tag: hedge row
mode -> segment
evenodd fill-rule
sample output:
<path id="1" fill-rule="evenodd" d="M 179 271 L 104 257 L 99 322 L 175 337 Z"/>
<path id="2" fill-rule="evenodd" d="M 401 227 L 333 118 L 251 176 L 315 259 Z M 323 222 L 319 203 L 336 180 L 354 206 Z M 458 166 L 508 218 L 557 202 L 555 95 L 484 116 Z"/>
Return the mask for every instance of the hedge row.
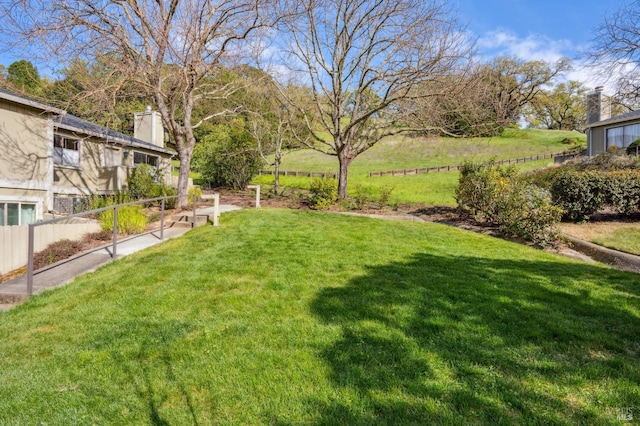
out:
<path id="1" fill-rule="evenodd" d="M 640 213 L 640 170 L 636 169 L 601 171 L 592 170 L 583 172 L 574 170 L 567 170 L 557 174 L 554 178 L 550 188 L 554 202 L 564 210 L 564 218 L 571 221 L 587 221 L 591 215 L 608 207 L 614 211 L 625 215 Z"/>

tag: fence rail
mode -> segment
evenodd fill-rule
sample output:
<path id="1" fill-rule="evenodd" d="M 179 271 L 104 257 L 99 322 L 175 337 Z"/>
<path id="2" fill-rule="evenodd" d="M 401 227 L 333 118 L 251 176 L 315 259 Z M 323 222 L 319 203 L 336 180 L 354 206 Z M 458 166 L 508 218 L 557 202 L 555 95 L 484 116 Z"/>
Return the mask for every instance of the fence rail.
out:
<path id="1" fill-rule="evenodd" d="M 118 208 L 131 205 L 140 204 L 145 204 L 157 201 L 161 202 L 161 213 L 160 240 L 164 240 L 165 205 L 165 201 L 174 198 L 178 196 L 165 196 L 109 206 L 44 221 L 33 223 L 28 225 L 28 246 L 27 251 L 28 255 L 27 268 L 27 294 L 32 296 L 33 290 L 34 260 L 35 246 L 35 231 L 37 227 L 45 226 L 74 218 L 78 218 L 99 213 L 108 210 L 113 210 L 113 224 L 111 257 L 115 258 L 117 254 L 118 218 Z M 193 209 L 193 222 L 195 225 L 196 207 L 196 201 L 194 196 Z"/>
<path id="2" fill-rule="evenodd" d="M 337 173 L 321 172 L 295 171 L 281 170 L 279 173 L 280 176 L 291 176 L 314 177 L 320 177 L 325 178 L 329 177 L 337 179 Z M 261 170 L 258 175 L 275 175 L 275 170 Z"/>
<path id="3" fill-rule="evenodd" d="M 448 165 L 446 166 L 442 166 L 396 170 L 387 171 L 369 172 L 369 177 L 390 175 L 393 176 L 399 176 L 420 174 L 437 172 L 452 171 L 456 171 L 460 169 L 461 165 Z M 581 154 L 582 151 L 567 151 L 569 152 L 544 154 L 540 155 L 495 161 L 494 164 L 504 165 L 505 164 L 514 164 L 523 163 L 531 161 L 536 161 L 544 159 L 550 159 L 562 157 L 563 160 L 576 157 Z"/>
<path id="4" fill-rule="evenodd" d="M 419 168 L 411 168 L 399 170 L 379 171 L 371 172 L 367 173 L 369 177 L 390 175 L 393 176 L 401 176 L 450 171 L 456 171 L 460 169 L 461 165 L 447 165 L 442 166 Z M 502 165 L 507 164 L 515 164 L 546 159 L 551 159 L 561 157 L 565 159 L 573 158 L 581 154 L 582 151 L 568 151 L 561 153 L 553 153 L 496 161 L 493 163 Z M 330 177 L 336 179 L 337 173 L 320 172 L 298 171 L 281 170 L 278 175 L 283 176 L 321 177 L 325 178 Z M 275 170 L 261 170 L 258 175 L 275 175 Z"/>

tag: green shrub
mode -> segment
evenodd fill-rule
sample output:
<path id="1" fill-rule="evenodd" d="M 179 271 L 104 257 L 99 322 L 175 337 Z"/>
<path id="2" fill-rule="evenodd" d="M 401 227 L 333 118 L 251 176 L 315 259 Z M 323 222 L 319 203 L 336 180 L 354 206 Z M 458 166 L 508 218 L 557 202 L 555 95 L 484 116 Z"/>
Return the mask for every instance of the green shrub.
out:
<path id="1" fill-rule="evenodd" d="M 612 209 L 622 214 L 628 215 L 640 212 L 640 171 L 634 170 L 620 170 L 607 173 L 604 178 L 606 183 L 606 201 Z"/>
<path id="2" fill-rule="evenodd" d="M 555 204 L 562 208 L 564 212 L 564 219 L 572 221 L 584 221 L 588 220 L 590 216 L 602 208 L 606 200 L 603 173 L 594 171 L 583 172 L 575 171 L 567 171 L 557 175 L 552 184 L 551 191 Z"/>
<path id="3" fill-rule="evenodd" d="M 562 218 L 562 209 L 554 205 L 548 191 L 535 185 L 517 182 L 507 188 L 499 199 L 497 213 L 497 222 L 503 233 L 520 237 L 544 247 L 560 238 L 560 234 L 556 225 Z"/>
<path id="4" fill-rule="evenodd" d="M 637 139 L 629 145 L 626 149 L 626 154 L 628 155 L 632 155 L 637 156 L 640 152 L 640 139 Z"/>
<path id="5" fill-rule="evenodd" d="M 178 191 L 174 188 L 167 185 L 162 185 L 161 188 L 161 194 L 158 196 L 176 196 Z M 170 198 L 165 200 L 165 208 L 168 209 L 174 209 L 177 203 L 177 198 Z"/>
<path id="6" fill-rule="evenodd" d="M 194 171 L 201 173 L 203 181 L 219 187 L 226 187 L 239 190 L 244 189 L 263 166 L 263 161 L 254 138 L 246 131 L 241 128 L 225 124 L 216 126 L 196 146 L 192 163 Z"/>
<path id="7" fill-rule="evenodd" d="M 89 209 L 97 209 L 113 205 L 120 204 L 124 204 L 130 202 L 135 201 L 131 196 L 128 191 L 121 191 L 108 195 L 92 195 L 89 200 Z"/>
<path id="8" fill-rule="evenodd" d="M 137 204 L 135 205 L 125 206 L 117 208 L 118 216 L 118 233 L 121 235 L 127 235 L 138 234 L 144 232 L 148 223 L 148 220 L 141 205 Z M 103 230 L 109 232 L 113 232 L 113 209 L 109 209 L 99 213 L 99 221 Z"/>
<path id="9" fill-rule="evenodd" d="M 154 168 L 151 167 L 146 164 L 141 164 L 134 168 L 128 181 L 129 192 L 134 199 L 154 198 L 160 195 L 161 190 L 160 189 L 161 185 L 157 183 L 158 171 Z"/>
<path id="10" fill-rule="evenodd" d="M 456 190 L 456 199 L 459 207 L 463 210 L 468 211 L 479 221 L 486 221 L 492 223 L 496 222 L 498 202 L 501 193 L 509 182 L 517 176 L 517 172 L 514 166 L 506 167 L 495 166 L 493 163 L 484 164 L 467 161 L 460 167 L 460 175 L 458 188 Z"/>
<path id="11" fill-rule="evenodd" d="M 353 195 L 355 206 L 357 210 L 362 210 L 367 204 L 371 199 L 371 191 L 367 188 L 361 185 L 357 185 L 354 187 L 354 191 Z"/>
<path id="12" fill-rule="evenodd" d="M 394 188 L 393 186 L 385 185 L 380 188 L 379 203 L 381 207 L 384 206 L 388 205 Z"/>
<path id="13" fill-rule="evenodd" d="M 550 193 L 544 189 L 519 179 L 514 168 L 510 167 L 505 168 L 491 164 L 481 164 L 468 162 L 462 165 L 459 184 L 456 192 L 459 208 L 470 212 L 479 221 L 497 225 L 502 233 L 523 238 L 539 245 L 544 246 L 556 240 L 560 236 L 556 226 L 561 217 L 562 210 L 553 205 Z"/>
<path id="14" fill-rule="evenodd" d="M 196 201 L 202 197 L 202 192 L 201 188 L 197 186 L 194 186 L 188 189 L 188 201 L 189 203 L 193 203 L 195 198 Z"/>
<path id="15" fill-rule="evenodd" d="M 631 214 L 640 212 L 640 170 L 632 169 L 624 170 L 602 171 L 591 170 L 587 171 L 566 171 L 557 175 L 552 185 L 552 195 L 555 203 L 565 211 L 564 218 L 571 221 L 586 221 L 595 213 L 603 210 L 606 206 L 622 214 Z"/>
<path id="16" fill-rule="evenodd" d="M 309 201 L 311 208 L 318 210 L 326 209 L 332 206 L 338 200 L 338 180 L 331 178 L 315 178 L 310 185 L 310 191 L 311 195 Z"/>

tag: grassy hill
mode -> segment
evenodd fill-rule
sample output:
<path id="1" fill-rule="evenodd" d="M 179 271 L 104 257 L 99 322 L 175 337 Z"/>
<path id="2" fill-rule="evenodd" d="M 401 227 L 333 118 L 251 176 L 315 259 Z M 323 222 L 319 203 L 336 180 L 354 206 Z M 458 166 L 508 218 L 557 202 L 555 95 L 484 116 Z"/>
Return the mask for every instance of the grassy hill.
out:
<path id="1" fill-rule="evenodd" d="M 493 238 L 435 224 L 399 223 L 322 213 L 263 209 L 226 213 L 221 227 L 200 227 L 180 238 L 116 261 L 66 287 L 40 295 L 0 317 L 0 424 L 337 424 L 614 424 L 621 409 L 638 406 L 640 373 L 640 328 L 639 275 L 573 261 Z"/>
<path id="2" fill-rule="evenodd" d="M 558 153 L 577 147 L 562 142 L 567 138 L 577 141 L 577 146 L 586 146 L 586 135 L 576 132 L 554 131 L 534 129 L 508 129 L 501 136 L 492 138 L 457 138 L 394 137 L 385 139 L 355 159 L 350 168 L 349 182 L 351 193 L 357 184 L 367 188 L 377 194 L 383 186 L 394 187 L 392 201 L 401 202 L 455 205 L 454 193 L 458 177 L 457 172 L 452 172 L 424 175 L 396 177 L 386 176 L 368 178 L 368 172 L 375 171 L 430 167 L 461 164 L 467 159 L 475 161 L 486 161 L 492 158 L 501 159 L 518 158 L 541 154 Z M 338 168 L 337 159 L 311 150 L 302 150 L 285 155 L 282 170 L 293 170 L 337 173 Z M 285 176 L 280 178 L 283 185 L 308 189 L 310 178 Z M 547 160 L 518 166 L 524 170 L 534 169 L 548 164 L 553 161 Z M 255 179 L 256 183 L 268 184 L 273 182 L 273 176 L 260 176 Z"/>

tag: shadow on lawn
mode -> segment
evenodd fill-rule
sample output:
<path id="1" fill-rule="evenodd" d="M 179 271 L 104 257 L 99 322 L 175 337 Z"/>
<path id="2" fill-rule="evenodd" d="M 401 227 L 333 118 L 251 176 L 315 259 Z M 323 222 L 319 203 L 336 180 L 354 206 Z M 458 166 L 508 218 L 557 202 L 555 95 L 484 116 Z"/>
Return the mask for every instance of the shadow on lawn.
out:
<path id="1" fill-rule="evenodd" d="M 162 414 L 162 408 L 167 402 L 169 390 L 174 388 L 184 402 L 182 410 L 188 410 L 189 424 L 198 425 L 196 410 L 190 394 L 183 380 L 176 374 L 171 354 L 171 348 L 184 338 L 190 330 L 189 326 L 178 321 L 157 321 L 138 320 L 130 322 L 125 322 L 120 329 L 116 330 L 114 337 L 123 342 L 128 341 L 126 355 L 113 351 L 113 357 L 125 375 L 127 383 L 131 385 L 138 400 L 146 405 L 149 423 L 155 426 L 166 426 L 171 424 Z"/>
<path id="2" fill-rule="evenodd" d="M 321 400 L 309 401 L 314 410 L 320 409 L 320 424 L 452 424 L 469 423 L 494 424 L 607 423 L 616 421 L 611 411 L 621 407 L 638 407 L 640 394 L 635 384 L 640 382 L 638 347 L 640 324 L 638 317 L 624 307 L 624 303 L 637 303 L 640 276 L 578 264 L 442 257 L 420 254 L 410 261 L 371 268 L 366 275 L 353 279 L 346 287 L 324 289 L 313 302 L 312 311 L 326 323 L 341 326 L 341 338 L 321 352 L 321 356 L 331 369 L 331 378 L 341 391 L 353 396 L 350 402 Z M 599 281 L 606 286 L 602 292 L 595 284 Z"/>

